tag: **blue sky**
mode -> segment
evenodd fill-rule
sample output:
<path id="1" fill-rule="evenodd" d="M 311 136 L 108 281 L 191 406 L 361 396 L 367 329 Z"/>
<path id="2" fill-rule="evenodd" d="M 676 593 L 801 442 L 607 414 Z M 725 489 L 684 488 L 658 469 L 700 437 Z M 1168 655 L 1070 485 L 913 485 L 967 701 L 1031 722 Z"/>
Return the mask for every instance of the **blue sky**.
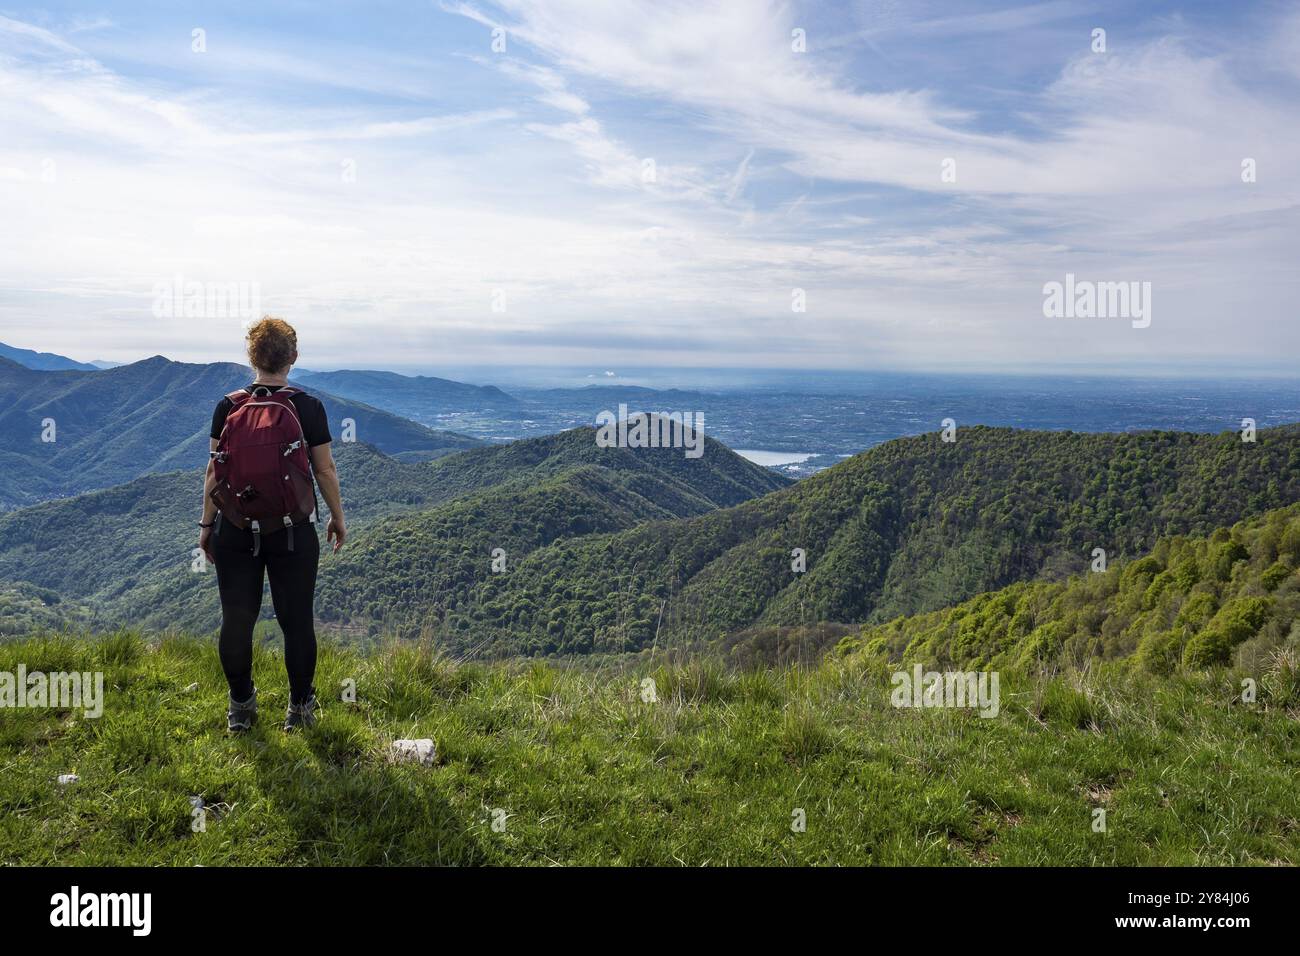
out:
<path id="1" fill-rule="evenodd" d="M 182 360 L 238 359 L 244 315 L 160 316 L 154 286 L 171 281 L 256 288 L 261 310 L 284 315 L 300 328 L 304 366 L 421 369 L 476 365 L 771 367 L 1276 371 L 1293 367 L 1300 340 L 1296 311 L 1300 186 L 1300 8 L 1296 4 L 932 3 L 506 2 L 501 3 L 57 4 L 0 8 L 0 341 L 88 358 L 130 360 L 157 352 Z M 1085 280 L 1151 282 L 1151 323 L 1044 317 L 1042 286 L 1070 272 Z M 1245 158 L 1256 161 L 1256 182 L 1241 181 Z M 1106 50 L 1092 50 L 1094 29 L 1105 29 Z M 792 311 L 793 289 L 802 290 L 807 311 Z"/>

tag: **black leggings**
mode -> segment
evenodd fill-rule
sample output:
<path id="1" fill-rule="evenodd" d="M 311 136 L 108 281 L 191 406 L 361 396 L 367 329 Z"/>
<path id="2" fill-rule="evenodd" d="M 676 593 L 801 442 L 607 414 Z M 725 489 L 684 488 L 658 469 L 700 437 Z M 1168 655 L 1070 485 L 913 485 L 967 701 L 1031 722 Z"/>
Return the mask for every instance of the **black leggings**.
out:
<path id="1" fill-rule="evenodd" d="M 301 704 L 311 696 L 318 648 L 314 628 L 314 593 L 319 557 L 319 540 L 315 524 L 305 523 L 292 528 L 293 549 L 289 551 L 289 533 L 284 529 L 261 535 L 259 554 L 253 555 L 253 534 L 221 520 L 215 534 L 212 548 L 222 608 L 219 654 L 233 699 L 244 702 L 253 694 L 252 655 L 253 632 L 262 605 L 264 574 L 269 580 L 276 617 L 283 633 L 291 702 Z"/>

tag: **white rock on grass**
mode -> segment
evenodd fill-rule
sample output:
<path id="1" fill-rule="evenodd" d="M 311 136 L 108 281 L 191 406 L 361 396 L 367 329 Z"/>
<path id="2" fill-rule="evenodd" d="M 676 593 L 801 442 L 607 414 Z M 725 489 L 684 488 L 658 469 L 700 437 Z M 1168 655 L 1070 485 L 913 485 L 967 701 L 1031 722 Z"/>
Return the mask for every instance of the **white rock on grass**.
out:
<path id="1" fill-rule="evenodd" d="M 191 693 L 197 691 L 200 685 L 196 682 L 190 684 L 184 689 L 184 693 Z"/>
<path id="2" fill-rule="evenodd" d="M 79 779 L 78 775 L 74 773 L 68 773 L 66 774 L 62 774 L 57 777 L 57 781 L 59 785 L 64 786 L 76 783 Z"/>
<path id="3" fill-rule="evenodd" d="M 433 765 L 437 751 L 433 739 L 424 738 L 422 739 L 400 739 L 393 742 L 390 747 L 390 756 L 396 762 L 416 762 L 426 765 Z"/>

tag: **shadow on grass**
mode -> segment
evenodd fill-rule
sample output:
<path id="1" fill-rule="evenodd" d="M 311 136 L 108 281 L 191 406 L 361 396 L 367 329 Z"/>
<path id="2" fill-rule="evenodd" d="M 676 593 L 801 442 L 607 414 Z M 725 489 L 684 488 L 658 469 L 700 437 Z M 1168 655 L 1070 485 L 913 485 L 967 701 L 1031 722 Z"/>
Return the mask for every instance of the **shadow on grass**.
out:
<path id="1" fill-rule="evenodd" d="M 268 810 L 290 828 L 296 848 L 294 862 L 308 865 L 355 866 L 485 865 L 489 860 L 468 822 L 454 810 L 441 791 L 438 766 L 394 765 L 376 752 L 365 724 L 334 707 L 312 731 L 286 735 L 273 720 L 261 724 L 251 734 L 231 740 L 232 745 L 246 749 Z"/>

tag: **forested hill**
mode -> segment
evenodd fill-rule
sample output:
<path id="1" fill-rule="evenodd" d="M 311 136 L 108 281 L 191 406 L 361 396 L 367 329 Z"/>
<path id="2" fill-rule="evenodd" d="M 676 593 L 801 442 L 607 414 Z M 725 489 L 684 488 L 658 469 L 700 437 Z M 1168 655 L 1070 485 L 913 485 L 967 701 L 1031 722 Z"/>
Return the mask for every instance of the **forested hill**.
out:
<path id="1" fill-rule="evenodd" d="M 1144 670 L 1166 675 L 1178 667 L 1196 668 L 1235 662 L 1249 673 L 1287 681 L 1292 695 L 1300 686 L 1295 657 L 1279 662 L 1276 651 L 1300 636 L 1300 506 L 1291 506 L 1218 530 L 1208 537 L 1164 537 L 1151 553 L 1134 561 L 1110 565 L 1105 572 L 1085 571 L 1062 582 L 1024 582 L 981 595 L 950 608 L 865 628 L 860 636 L 842 641 L 841 650 L 901 661 L 966 668 L 1032 668 L 1041 664 L 1085 666 L 1094 659 L 1131 657 Z"/>
<path id="2" fill-rule="evenodd" d="M 783 491 L 734 507 L 685 520 L 657 522 L 620 533 L 560 541 L 537 548 L 503 574 L 491 574 L 485 561 L 466 563 L 436 588 L 409 589 L 409 574 L 420 562 L 379 567 L 365 555 L 380 542 L 368 538 L 327 572 L 328 613 L 340 621 L 363 617 L 377 594 L 394 594 L 385 605 L 387 626 L 399 632 L 432 627 L 454 644 L 470 633 L 481 646 L 498 653 L 579 653 L 640 648 L 654 641 L 711 641 L 756 623 L 867 622 L 954 605 L 979 593 L 1037 576 L 1060 577 L 1087 568 L 1094 548 L 1104 548 L 1110 560 L 1141 556 L 1164 534 L 1208 534 L 1218 527 L 1300 500 L 1300 425 L 1261 431 L 1253 444 L 1232 433 L 1214 435 L 1166 432 L 1087 434 L 973 427 L 960 430 L 956 443 L 943 443 L 935 433 L 885 443 Z M 792 572 L 792 550 L 805 550 L 807 572 Z"/>
<path id="3" fill-rule="evenodd" d="M 37 371 L 0 358 L 0 510 L 120 484 L 142 475 L 184 468 L 201 468 L 206 460 L 212 411 L 221 396 L 249 382 L 249 369 L 232 363 L 192 364 L 174 362 L 160 356 L 103 371 Z M 371 443 L 386 453 L 426 457 L 482 444 L 475 438 L 434 430 L 371 406 L 312 390 L 324 403 L 334 435 L 339 438 L 343 418 L 354 421 L 357 440 Z M 54 423 L 50 434 L 45 422 Z"/>
<path id="4" fill-rule="evenodd" d="M 190 470 L 147 475 L 114 487 L 47 502 L 0 515 L 0 582 L 28 581 L 67 599 L 108 603 L 159 576 L 189 566 L 197 537 L 196 523 L 201 507 L 204 472 L 201 466 Z M 431 505 L 448 497 L 427 464 L 397 462 L 371 446 L 359 443 L 338 445 L 335 450 L 348 518 L 356 528 L 385 515 Z"/>
<path id="5" fill-rule="evenodd" d="M 689 459 L 680 448 L 603 448 L 596 444 L 596 429 L 585 426 L 548 436 L 473 449 L 433 463 L 431 472 L 447 492 L 464 492 L 501 483 L 508 478 L 545 479 L 582 464 L 618 471 L 626 476 L 636 491 L 636 476 L 651 476 L 666 485 L 647 489 L 647 498 L 656 502 L 672 484 L 672 497 L 694 502 L 694 506 L 662 502 L 667 512 L 682 516 L 740 503 L 790 485 L 791 480 L 747 460 L 715 440 L 705 437 L 703 455 Z"/>
<path id="6" fill-rule="evenodd" d="M 586 428 L 547 437 L 449 455 L 432 463 L 401 463 L 361 443 L 336 447 L 345 505 L 354 539 L 340 557 L 327 556 L 318 609 L 326 617 L 338 592 L 327 589 L 328 570 L 363 546 L 384 556 L 368 579 L 401 595 L 440 593 L 442 577 L 459 575 L 460 564 L 487 563 L 492 547 L 508 548 L 511 562 L 535 547 L 566 536 L 628 529 L 643 521 L 701 514 L 785 487 L 789 480 L 745 460 L 709 438 L 702 458 L 686 459 L 680 449 L 634 450 L 596 447 L 594 429 Z M 218 624 L 213 574 L 191 572 L 202 483 L 202 469 L 147 476 L 117 487 L 0 514 L 0 633 L 18 633 L 33 625 L 119 623 L 152 628 L 188 627 L 202 631 Z M 381 628 L 388 600 L 381 591 L 376 598 L 365 584 L 367 629 Z M 402 565 L 413 548 L 437 569 Z M 409 519 L 381 522 L 407 513 Z"/>

